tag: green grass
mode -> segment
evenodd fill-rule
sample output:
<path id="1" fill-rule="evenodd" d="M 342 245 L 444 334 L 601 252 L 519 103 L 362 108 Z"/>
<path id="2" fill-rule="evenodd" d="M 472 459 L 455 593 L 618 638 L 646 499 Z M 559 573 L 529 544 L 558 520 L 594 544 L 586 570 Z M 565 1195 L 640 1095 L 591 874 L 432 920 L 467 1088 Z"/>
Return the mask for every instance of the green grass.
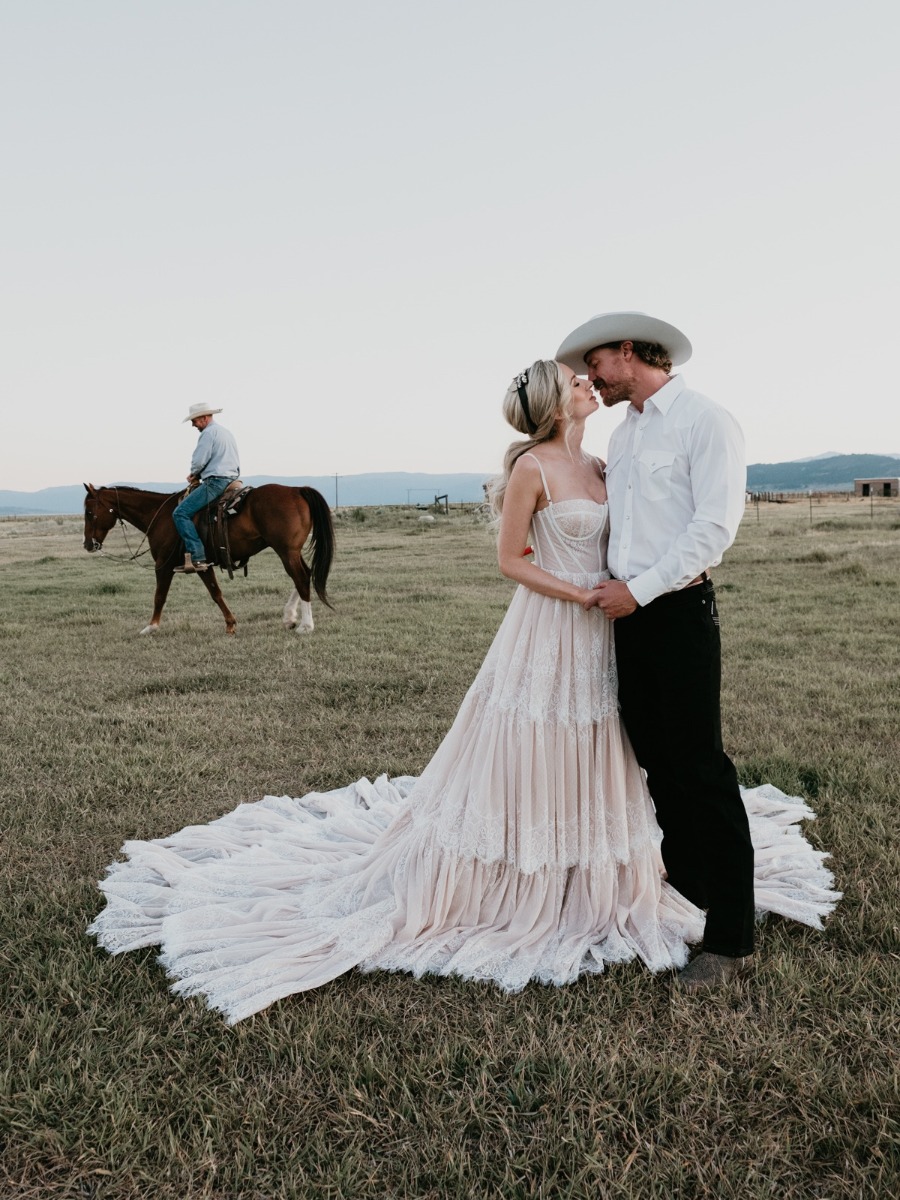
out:
<path id="1" fill-rule="evenodd" d="M 289 998 L 231 1029 L 199 1002 L 173 999 L 152 950 L 111 959 L 83 934 L 101 901 L 95 883 L 126 838 L 154 837 L 219 815 L 245 799 L 338 786 L 363 774 L 418 772 L 438 745 L 489 644 L 512 590 L 497 574 L 490 535 L 468 512 L 423 527 L 414 512 L 367 510 L 340 518 L 331 612 L 315 602 L 316 631 L 306 638 L 284 632 L 279 617 L 290 583 L 268 552 L 224 590 L 239 623 L 233 639 L 198 579 L 176 579 L 158 636 L 139 638 L 151 609 L 152 573 L 82 552 L 77 519 L 0 522 L 3 882 L 0 1115 L 0 1198 L 171 1198 L 408 1197 L 662 1197 L 883 1198 L 900 1191 L 897 1049 L 900 1032 L 899 623 L 900 531 L 895 513 L 843 504 L 809 514 L 801 503 L 750 510 L 735 546 L 718 570 L 724 642 L 726 737 L 745 783 L 769 782 L 809 798 L 820 814 L 808 836 L 828 850 L 845 897 L 823 935 L 778 919 L 764 925 L 753 975 L 708 1003 L 686 999 L 635 963 L 564 989 L 533 986 L 511 998 L 486 985 L 353 973 L 316 992 Z"/>

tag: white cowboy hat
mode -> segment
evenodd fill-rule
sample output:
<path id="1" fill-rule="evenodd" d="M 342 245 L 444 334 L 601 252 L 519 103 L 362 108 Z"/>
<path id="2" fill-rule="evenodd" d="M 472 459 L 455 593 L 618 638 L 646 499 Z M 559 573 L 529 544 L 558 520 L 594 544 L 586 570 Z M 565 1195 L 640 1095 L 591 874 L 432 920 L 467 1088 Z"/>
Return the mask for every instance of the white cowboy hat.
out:
<path id="1" fill-rule="evenodd" d="M 679 365 L 688 361 L 692 353 L 691 343 L 683 333 L 668 323 L 641 312 L 625 312 L 601 313 L 576 329 L 565 338 L 556 354 L 555 358 L 579 374 L 585 373 L 585 356 L 593 349 L 611 342 L 630 340 L 647 342 L 661 345 L 672 358 L 673 365 Z"/>
<path id="2" fill-rule="evenodd" d="M 193 421 L 195 418 L 206 415 L 212 415 L 222 412 L 223 408 L 215 408 L 203 403 L 198 403 L 190 406 L 188 418 L 187 416 L 182 423 Z"/>

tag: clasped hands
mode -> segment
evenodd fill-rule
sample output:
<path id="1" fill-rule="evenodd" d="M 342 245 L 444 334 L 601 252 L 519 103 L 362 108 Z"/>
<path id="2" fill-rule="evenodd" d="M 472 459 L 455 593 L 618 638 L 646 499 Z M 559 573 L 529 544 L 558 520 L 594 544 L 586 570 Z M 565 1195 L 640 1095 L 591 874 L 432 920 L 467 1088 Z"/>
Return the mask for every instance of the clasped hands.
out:
<path id="1" fill-rule="evenodd" d="M 625 582 L 616 580 L 610 580 L 600 584 L 588 594 L 587 598 L 582 603 L 582 607 L 587 611 L 596 606 L 600 608 L 608 619 L 612 620 L 627 616 L 634 612 L 638 606 L 637 602 Z"/>

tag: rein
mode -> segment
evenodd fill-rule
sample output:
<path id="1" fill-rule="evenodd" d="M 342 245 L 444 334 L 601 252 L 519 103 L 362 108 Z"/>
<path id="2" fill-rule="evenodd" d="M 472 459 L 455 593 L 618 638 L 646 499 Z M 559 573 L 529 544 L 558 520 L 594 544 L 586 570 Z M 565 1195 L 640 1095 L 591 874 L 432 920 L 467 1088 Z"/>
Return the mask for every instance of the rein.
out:
<path id="1" fill-rule="evenodd" d="M 165 498 L 149 521 L 136 550 L 132 550 L 128 540 L 126 524 L 121 514 L 118 485 L 111 485 L 111 489 L 115 492 L 115 507 L 114 511 L 122 530 L 126 548 L 130 554 L 126 556 L 113 555 L 106 552 L 102 544 L 95 552 L 112 561 L 123 563 L 135 562 L 140 558 L 151 552 L 148 540 L 150 531 L 154 522 L 170 497 Z M 137 563 L 142 568 L 156 570 L 156 565 Z M 172 559 L 177 551 L 177 549 L 170 554 L 163 565 Z M 148 543 L 145 549 L 141 548 L 146 540 Z"/>

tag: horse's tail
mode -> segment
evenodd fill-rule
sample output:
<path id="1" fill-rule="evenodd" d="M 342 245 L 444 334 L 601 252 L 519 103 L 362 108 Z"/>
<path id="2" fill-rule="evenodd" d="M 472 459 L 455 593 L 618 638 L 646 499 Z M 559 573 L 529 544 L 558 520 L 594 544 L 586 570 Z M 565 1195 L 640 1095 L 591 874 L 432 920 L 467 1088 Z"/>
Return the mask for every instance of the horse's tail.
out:
<path id="1" fill-rule="evenodd" d="M 326 593 L 326 585 L 334 553 L 335 540 L 334 527 L 329 506 L 322 494 L 312 487 L 302 486 L 296 489 L 306 502 L 309 508 L 312 525 L 310 537 L 312 549 L 311 581 L 318 597 L 327 607 L 332 607 Z"/>

